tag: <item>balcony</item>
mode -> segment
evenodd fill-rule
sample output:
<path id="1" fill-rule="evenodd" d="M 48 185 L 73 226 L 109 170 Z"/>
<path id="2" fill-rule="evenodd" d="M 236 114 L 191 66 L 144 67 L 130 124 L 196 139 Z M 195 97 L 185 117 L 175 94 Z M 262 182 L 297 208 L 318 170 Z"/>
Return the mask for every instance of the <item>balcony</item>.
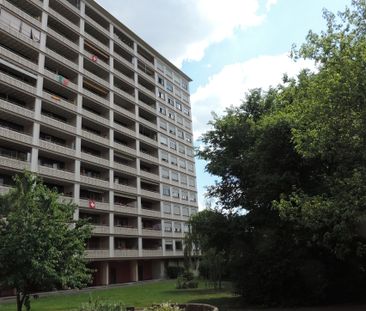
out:
<path id="1" fill-rule="evenodd" d="M 82 130 L 82 136 L 85 138 L 95 142 L 101 144 L 109 146 L 109 139 L 104 137 L 102 137 L 98 135 L 86 130 Z"/>
<path id="2" fill-rule="evenodd" d="M 115 161 L 114 162 L 114 169 L 117 170 L 122 171 L 120 172 L 130 173 L 134 175 L 136 175 L 136 168 L 119 163 Z"/>
<path id="3" fill-rule="evenodd" d="M 47 92 L 43 91 L 43 98 L 48 101 L 54 104 L 56 103 L 60 106 L 69 110 L 76 113 L 77 109 L 76 105 L 71 102 L 57 96 L 58 95 L 53 95 Z"/>
<path id="4" fill-rule="evenodd" d="M 143 249 L 142 252 L 142 256 L 145 257 L 150 257 L 163 256 L 163 250 L 151 250 Z"/>
<path id="5" fill-rule="evenodd" d="M 100 66 L 104 68 L 104 69 L 109 71 L 110 69 L 109 63 L 104 59 L 103 58 L 99 58 L 97 57 L 95 64 Z M 87 59 L 92 60 L 95 55 L 96 57 L 96 55 L 90 52 L 85 49 L 84 50 L 84 54 Z"/>
<path id="6" fill-rule="evenodd" d="M 13 87 L 15 87 L 23 91 L 25 91 L 33 95 L 36 95 L 36 88 L 32 86 L 27 83 L 22 82 L 18 79 L 13 76 L 10 75 L 2 72 L 0 72 L 0 81 L 10 85 Z"/>
<path id="7" fill-rule="evenodd" d="M 144 216 L 160 217 L 161 217 L 161 212 L 159 211 L 147 209 L 144 209 L 142 206 L 141 214 Z"/>
<path id="8" fill-rule="evenodd" d="M 72 172 L 64 170 L 54 168 L 45 166 L 39 165 L 39 169 L 38 167 L 39 172 L 41 175 L 45 175 L 57 178 L 66 179 L 72 181 L 74 181 L 75 177 L 75 174 Z"/>
<path id="9" fill-rule="evenodd" d="M 103 249 L 99 250 L 86 250 L 86 258 L 90 259 L 107 258 L 109 257 L 109 250 L 107 249 Z"/>
<path id="10" fill-rule="evenodd" d="M 47 150 L 55 152 L 55 153 L 59 153 L 70 156 L 75 157 L 76 154 L 74 149 L 69 148 L 52 142 L 40 139 L 39 144 L 40 147 Z"/>
<path id="11" fill-rule="evenodd" d="M 66 123 L 44 115 L 41 115 L 41 122 L 55 128 L 74 134 L 76 133 L 76 127 Z"/>
<path id="12" fill-rule="evenodd" d="M 22 65 L 23 66 L 27 67 L 32 70 L 35 71 L 39 70 L 38 69 L 38 65 L 24 57 L 20 56 L 20 54 L 15 53 L 11 51 L 12 50 L 0 46 L 0 55 L 4 56 L 4 57 L 9 59 Z"/>
<path id="13" fill-rule="evenodd" d="M 5 167 L 17 170 L 29 170 L 30 168 L 30 164 L 29 162 L 18 159 L 11 158 L 4 156 L 0 156 L 0 167 Z M 1 194 L 1 190 L 0 188 L 0 192 Z"/>
<path id="14" fill-rule="evenodd" d="M 95 204 L 95 209 L 98 210 L 109 210 L 109 203 L 101 202 L 97 201 L 93 201 Z M 79 204 L 79 206 L 85 208 L 89 208 L 90 200 L 86 199 L 80 199 Z"/>
<path id="15" fill-rule="evenodd" d="M 65 65 L 66 65 L 75 70 L 78 70 L 78 65 L 74 62 L 70 60 L 70 59 L 63 56 L 53 50 L 49 48 L 45 48 L 46 54 L 47 54 L 56 60 L 60 62 Z"/>
<path id="16" fill-rule="evenodd" d="M 0 100 L 0 109 L 3 110 L 10 112 L 15 113 L 18 115 L 21 115 L 29 119 L 34 119 L 34 112 L 31 110 L 24 108 L 5 100 L 1 99 Z"/>
<path id="17" fill-rule="evenodd" d="M 115 183 L 114 183 L 114 189 L 122 192 L 135 194 L 137 193 L 137 189 L 133 187 L 124 185 L 123 184 Z"/>
<path id="18" fill-rule="evenodd" d="M 84 109 L 82 111 L 83 115 L 91 119 L 92 120 L 96 121 L 106 126 L 109 126 L 109 120 L 106 118 L 100 116 L 95 113 L 91 112 L 90 110 Z"/>
<path id="19" fill-rule="evenodd" d="M 48 27 L 48 35 L 52 36 L 52 37 L 60 42 L 61 42 L 69 48 L 74 49 L 72 50 L 77 51 L 79 50 L 79 46 L 64 36 L 60 34 L 54 30 L 52 28 Z"/>
<path id="20" fill-rule="evenodd" d="M 1 136 L 10 140 L 28 144 L 31 145 L 32 143 L 32 136 L 21 133 L 17 131 L 5 128 L 1 128 Z"/>
<path id="21" fill-rule="evenodd" d="M 96 234 L 109 234 L 110 230 L 110 227 L 109 226 L 101 225 L 93 225 L 92 228 L 92 232 Z"/>
<path id="22" fill-rule="evenodd" d="M 115 249 L 114 252 L 114 257 L 139 257 L 139 251 L 135 249 L 122 249 L 124 250 L 119 249 Z"/>
<path id="23" fill-rule="evenodd" d="M 80 31 L 79 27 L 78 25 L 71 22 L 70 24 L 70 20 L 66 18 L 62 15 L 60 14 L 50 7 L 48 9 L 49 14 L 53 17 L 55 18 L 66 26 L 72 28 L 75 32 L 79 33 Z M 68 16 L 66 12 L 65 11 L 65 16 Z"/>
<path id="24" fill-rule="evenodd" d="M 96 163 L 105 166 L 109 166 L 109 160 L 96 156 L 89 154 L 90 153 L 81 152 L 81 159 L 86 161 Z"/>
<path id="25" fill-rule="evenodd" d="M 159 192 L 152 191 L 146 190 L 141 189 L 141 195 L 147 197 L 156 199 L 160 200 L 161 198 L 161 196 Z"/>
<path id="26" fill-rule="evenodd" d="M 80 181 L 83 183 L 88 184 L 92 186 L 107 188 L 109 188 L 109 181 L 83 175 L 80 176 Z"/>
<path id="27" fill-rule="evenodd" d="M 128 205 L 121 204 L 115 203 L 114 207 L 114 211 L 118 212 L 131 214 L 136 215 L 138 211 L 136 207 L 132 207 Z"/>
<path id="28" fill-rule="evenodd" d="M 45 69 L 44 70 L 44 75 L 50 79 L 54 81 L 59 81 L 59 79 L 65 79 L 60 81 L 68 81 L 66 86 L 66 84 L 62 84 L 63 87 L 65 87 L 69 88 L 75 91 L 78 91 L 78 86 L 74 83 L 66 79 L 60 75 L 49 70 Z"/>
<path id="29" fill-rule="evenodd" d="M 114 234 L 127 235 L 137 236 L 139 234 L 138 232 L 138 228 L 125 227 L 121 226 L 115 226 L 114 229 Z"/>

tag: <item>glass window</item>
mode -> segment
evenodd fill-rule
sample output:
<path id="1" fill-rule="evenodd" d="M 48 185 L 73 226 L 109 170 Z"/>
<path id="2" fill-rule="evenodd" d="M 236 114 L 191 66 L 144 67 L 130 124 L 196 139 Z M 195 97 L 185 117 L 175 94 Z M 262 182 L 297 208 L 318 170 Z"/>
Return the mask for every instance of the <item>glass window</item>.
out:
<path id="1" fill-rule="evenodd" d="M 169 110 L 168 113 L 168 117 L 173 120 L 175 120 L 175 113 L 174 112 Z"/>
<path id="2" fill-rule="evenodd" d="M 164 231 L 167 232 L 172 232 L 172 222 L 168 222 L 164 221 Z"/>
<path id="3" fill-rule="evenodd" d="M 192 172 L 194 172 L 194 167 L 193 163 L 189 162 L 188 161 L 188 165 L 186 166 L 188 166 L 188 170 Z"/>
<path id="4" fill-rule="evenodd" d="M 170 158 L 171 164 L 177 166 L 177 157 L 176 156 L 172 156 L 171 154 Z"/>
<path id="5" fill-rule="evenodd" d="M 183 207 L 182 210 L 182 215 L 185 216 L 189 216 L 189 208 L 185 207 Z"/>
<path id="6" fill-rule="evenodd" d="M 174 214 L 176 215 L 180 215 L 181 214 L 181 210 L 180 206 L 175 204 L 174 207 Z"/>
<path id="7" fill-rule="evenodd" d="M 167 147 L 168 143 L 168 138 L 165 136 L 164 135 L 160 135 L 160 140 L 161 144 L 166 145 Z"/>
<path id="8" fill-rule="evenodd" d="M 183 113 L 189 116 L 190 114 L 190 110 L 187 106 L 183 106 Z"/>
<path id="9" fill-rule="evenodd" d="M 187 185 L 187 175 L 183 174 L 181 174 L 180 179 L 181 177 L 181 182 L 183 185 Z"/>
<path id="10" fill-rule="evenodd" d="M 176 127 L 174 125 L 170 124 L 169 125 L 169 133 L 175 135 L 176 135 Z"/>
<path id="11" fill-rule="evenodd" d="M 166 88 L 169 92 L 173 92 L 173 84 L 171 84 L 171 83 L 167 81 L 166 86 Z"/>
<path id="12" fill-rule="evenodd" d="M 190 201 L 192 202 L 196 202 L 197 198 L 196 200 L 196 193 L 192 192 L 189 193 Z"/>
<path id="13" fill-rule="evenodd" d="M 165 79 L 160 76 L 158 76 L 158 83 L 163 86 L 164 86 L 165 82 L 164 84 L 165 81 L 163 80 Z"/>
<path id="14" fill-rule="evenodd" d="M 177 83 L 175 84 L 181 85 L 181 77 L 178 75 L 174 73 L 174 83 Z"/>
<path id="15" fill-rule="evenodd" d="M 170 140 L 170 148 L 174 150 L 178 149 L 177 148 L 177 145 L 175 141 L 174 140 Z"/>
<path id="16" fill-rule="evenodd" d="M 184 125 L 187 129 L 191 129 L 191 122 L 185 119 L 184 120 Z"/>
<path id="17" fill-rule="evenodd" d="M 161 151 L 161 159 L 163 162 L 167 162 L 168 164 L 169 160 L 168 157 L 168 153 L 164 151 Z"/>
<path id="18" fill-rule="evenodd" d="M 181 96 L 181 91 L 177 88 L 175 88 L 175 92 L 174 92 L 176 96 L 180 98 Z"/>
<path id="19" fill-rule="evenodd" d="M 194 152 L 192 148 L 188 148 L 187 146 L 187 154 L 188 156 L 193 157 L 194 156 Z"/>
<path id="20" fill-rule="evenodd" d="M 186 141 L 191 143 L 192 141 L 192 135 L 191 135 L 187 133 L 186 133 L 185 137 L 186 135 Z"/>
<path id="21" fill-rule="evenodd" d="M 168 77 L 172 78 L 173 76 L 173 72 L 170 68 L 166 67 L 165 68 L 165 72 Z"/>
<path id="22" fill-rule="evenodd" d="M 167 122 L 163 120 L 160 119 L 159 122 L 160 128 L 164 130 L 167 130 Z"/>
<path id="23" fill-rule="evenodd" d="M 170 187 L 167 185 L 163 185 L 163 195 L 168 196 L 170 196 Z"/>
<path id="24" fill-rule="evenodd" d="M 177 136 L 182 139 L 184 139 L 184 132 L 182 130 L 178 129 L 177 132 Z"/>
<path id="25" fill-rule="evenodd" d="M 158 70 L 162 72 L 164 72 L 164 66 L 161 62 L 157 61 L 156 64 Z"/>
<path id="26" fill-rule="evenodd" d="M 180 110 L 181 112 L 182 110 L 182 103 L 181 105 L 180 101 L 176 100 L 175 104 L 176 102 L 176 108 Z"/>
<path id="27" fill-rule="evenodd" d="M 168 104 L 169 104 L 174 107 L 174 99 L 172 99 L 172 98 L 168 96 L 167 98 Z"/>
<path id="28" fill-rule="evenodd" d="M 164 202 L 163 207 L 163 209 L 164 213 L 169 214 L 171 214 L 171 204 L 166 202 Z"/>
<path id="29" fill-rule="evenodd" d="M 180 158 L 179 161 L 179 166 L 180 168 L 184 168 L 185 170 L 186 166 L 186 161 L 185 160 Z"/>
<path id="30" fill-rule="evenodd" d="M 178 149 L 181 154 L 185 154 L 185 146 L 183 144 L 179 144 Z"/>
<path id="31" fill-rule="evenodd" d="M 189 103 L 189 96 L 183 92 L 182 95 L 183 102 L 184 101 L 188 103 Z"/>
<path id="32" fill-rule="evenodd" d="M 184 125 L 183 124 L 183 117 L 178 114 L 177 115 L 177 120 L 178 124 Z"/>
<path id="33" fill-rule="evenodd" d="M 178 172 L 174 171 L 172 171 L 171 174 L 171 179 L 174 181 L 179 181 L 179 176 Z"/>
<path id="34" fill-rule="evenodd" d="M 159 112 L 164 115 L 166 115 L 166 108 L 165 107 L 160 105 L 159 108 Z"/>
<path id="35" fill-rule="evenodd" d="M 182 200 L 188 200 L 188 191 L 184 190 L 182 192 Z"/>
<path id="36" fill-rule="evenodd" d="M 169 179 L 169 169 L 165 168 L 162 168 L 161 170 L 161 174 L 162 178 Z"/>
<path id="37" fill-rule="evenodd" d="M 165 93 L 160 90 L 158 90 L 158 97 L 164 100 L 165 100 Z"/>
<path id="38" fill-rule="evenodd" d="M 188 91 L 188 82 L 183 79 L 182 80 L 182 85 L 181 83 L 182 88 Z"/>
<path id="39" fill-rule="evenodd" d="M 189 180 L 189 186 L 194 187 L 195 185 L 195 179 L 192 177 L 190 177 Z"/>
<path id="40" fill-rule="evenodd" d="M 172 187 L 172 197 L 177 198 L 181 197 L 180 196 L 180 192 L 178 188 Z"/>
<path id="41" fill-rule="evenodd" d="M 193 215 L 197 213 L 198 212 L 197 208 L 191 208 L 190 211 L 190 215 Z"/>

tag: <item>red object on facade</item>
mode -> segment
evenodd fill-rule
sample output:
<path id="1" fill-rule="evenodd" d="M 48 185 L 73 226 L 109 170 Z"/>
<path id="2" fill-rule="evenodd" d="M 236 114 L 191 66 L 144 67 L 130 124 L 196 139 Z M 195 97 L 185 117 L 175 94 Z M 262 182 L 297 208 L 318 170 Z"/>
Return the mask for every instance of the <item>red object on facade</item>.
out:
<path id="1" fill-rule="evenodd" d="M 96 207 L 95 201 L 93 200 L 89 200 L 89 208 L 95 209 Z"/>
<path id="2" fill-rule="evenodd" d="M 91 58 L 91 59 L 93 62 L 97 62 L 98 59 L 96 55 L 93 55 Z"/>

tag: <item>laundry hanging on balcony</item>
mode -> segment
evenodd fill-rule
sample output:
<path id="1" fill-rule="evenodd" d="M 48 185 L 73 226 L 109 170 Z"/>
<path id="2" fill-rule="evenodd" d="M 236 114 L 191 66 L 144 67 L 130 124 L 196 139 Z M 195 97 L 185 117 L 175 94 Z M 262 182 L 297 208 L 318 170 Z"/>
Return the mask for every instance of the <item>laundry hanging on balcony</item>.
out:
<path id="1" fill-rule="evenodd" d="M 92 55 L 91 58 L 91 59 L 93 62 L 97 62 L 98 58 L 96 55 Z"/>
<path id="2" fill-rule="evenodd" d="M 56 78 L 57 81 L 63 85 L 66 86 L 69 84 L 69 80 L 64 77 L 61 75 L 57 75 Z"/>
<path id="3" fill-rule="evenodd" d="M 89 208 L 94 209 L 96 208 L 96 205 L 94 200 L 89 200 Z"/>

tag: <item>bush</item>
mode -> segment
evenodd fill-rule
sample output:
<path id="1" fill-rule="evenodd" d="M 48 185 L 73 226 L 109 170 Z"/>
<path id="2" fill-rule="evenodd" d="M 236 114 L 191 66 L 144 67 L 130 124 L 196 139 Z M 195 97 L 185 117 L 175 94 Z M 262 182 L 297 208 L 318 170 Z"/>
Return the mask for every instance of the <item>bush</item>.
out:
<path id="1" fill-rule="evenodd" d="M 194 277 L 193 273 L 189 271 L 185 271 L 182 275 L 177 278 L 177 281 L 176 288 L 179 289 L 198 288 L 198 282 Z"/>
<path id="2" fill-rule="evenodd" d="M 95 301 L 89 300 L 89 302 L 82 305 L 78 310 L 79 311 L 124 311 L 126 310 L 124 304 L 121 302 L 106 301 L 94 300 Z"/>
<path id="3" fill-rule="evenodd" d="M 183 274 L 184 270 L 184 268 L 179 266 L 168 266 L 166 269 L 167 276 L 171 279 L 176 279 L 179 275 Z"/>
<path id="4" fill-rule="evenodd" d="M 167 302 L 165 303 L 154 305 L 143 310 L 146 311 L 182 311 L 177 304 L 172 304 Z"/>

